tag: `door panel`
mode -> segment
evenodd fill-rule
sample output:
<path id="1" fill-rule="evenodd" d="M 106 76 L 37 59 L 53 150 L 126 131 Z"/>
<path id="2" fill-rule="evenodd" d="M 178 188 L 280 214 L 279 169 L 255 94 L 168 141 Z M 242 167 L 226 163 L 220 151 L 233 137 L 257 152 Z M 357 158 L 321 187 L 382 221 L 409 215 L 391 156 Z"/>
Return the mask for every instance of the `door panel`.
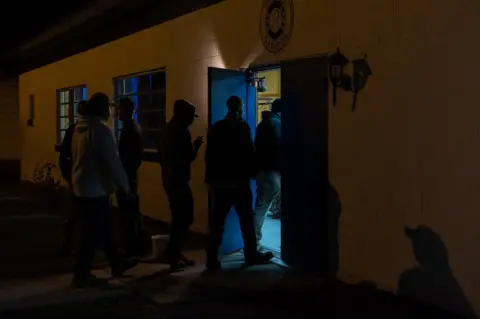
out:
<path id="1" fill-rule="evenodd" d="M 247 95 L 245 103 L 245 112 L 244 116 L 246 120 L 250 127 L 252 135 L 252 140 L 256 139 L 255 138 L 257 121 L 257 107 L 256 88 L 253 86 L 247 86 Z M 255 209 L 256 195 L 256 181 L 251 179 L 251 186 L 253 198 L 252 204 L 252 208 Z"/>
<path id="2" fill-rule="evenodd" d="M 244 72 L 232 70 L 213 68 L 209 68 L 208 74 L 209 84 L 209 127 L 219 120 L 223 119 L 226 115 L 227 111 L 226 104 L 228 98 L 233 95 L 239 96 L 244 101 L 245 107 L 245 117 L 249 124 L 255 123 L 255 119 L 251 120 L 252 114 L 255 118 L 255 110 L 252 111 L 250 108 L 255 108 L 255 103 L 251 103 L 252 98 L 251 93 L 251 89 L 247 88 L 246 80 Z M 243 242 L 238 217 L 233 207 L 232 208 L 226 219 L 223 239 L 219 250 L 219 254 L 227 254 L 243 248 Z M 209 214 L 213 208 L 209 204 Z M 254 124 L 251 131 L 254 132 L 255 126 Z"/>
<path id="3" fill-rule="evenodd" d="M 328 102 L 327 57 L 317 57 L 286 62 L 281 64 L 282 97 L 285 102 L 282 113 L 282 259 L 288 264 L 295 267 L 323 272 L 328 271 L 328 210 Z"/>

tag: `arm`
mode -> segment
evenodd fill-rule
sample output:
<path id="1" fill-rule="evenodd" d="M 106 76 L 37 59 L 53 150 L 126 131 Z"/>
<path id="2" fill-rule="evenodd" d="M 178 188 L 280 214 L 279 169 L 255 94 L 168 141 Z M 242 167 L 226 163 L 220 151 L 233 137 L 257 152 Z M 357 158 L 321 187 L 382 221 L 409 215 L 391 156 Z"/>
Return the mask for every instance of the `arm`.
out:
<path id="1" fill-rule="evenodd" d="M 189 163 L 193 162 L 196 158 L 197 154 L 197 151 L 192 144 L 190 132 L 187 130 L 183 130 L 179 132 L 178 139 L 178 143 L 176 143 L 176 148 L 177 158 L 180 160 L 185 161 Z"/>
<path id="2" fill-rule="evenodd" d="M 254 143 L 252 139 L 252 136 L 250 128 L 248 124 L 249 123 L 244 122 L 243 133 L 244 137 L 243 135 L 245 157 L 246 163 L 248 163 L 251 172 L 251 176 L 249 176 L 253 178 L 256 176 L 257 170 L 256 159 L 256 155 Z"/>
<path id="3" fill-rule="evenodd" d="M 280 120 L 274 127 L 275 142 L 277 147 L 277 150 L 280 150 L 281 140 L 281 125 Z"/>
<path id="4" fill-rule="evenodd" d="M 212 182 L 211 169 L 210 170 L 212 154 L 212 149 L 214 145 L 213 135 L 211 130 L 210 129 L 207 133 L 206 143 L 205 156 L 205 183 L 209 184 Z"/>
<path id="5" fill-rule="evenodd" d="M 128 193 L 130 190 L 129 182 L 126 174 L 118 154 L 118 151 L 113 134 L 110 128 L 105 125 L 101 124 L 96 126 L 96 132 L 93 134 L 92 139 L 93 147 L 98 155 L 98 159 L 102 168 L 108 171 L 108 173 L 113 179 L 118 188 Z"/>
<path id="6" fill-rule="evenodd" d="M 136 166 L 137 170 L 141 165 L 143 160 L 143 150 L 144 152 L 143 145 L 143 141 L 142 130 L 140 126 L 136 123 L 135 124 L 135 139 L 134 143 L 135 147 L 134 152 L 136 160 Z"/>
<path id="7" fill-rule="evenodd" d="M 254 145 L 255 149 L 257 149 L 259 145 L 260 139 L 261 133 L 262 135 L 263 122 L 262 122 L 257 126 L 256 130 L 256 133 L 254 141 Z"/>

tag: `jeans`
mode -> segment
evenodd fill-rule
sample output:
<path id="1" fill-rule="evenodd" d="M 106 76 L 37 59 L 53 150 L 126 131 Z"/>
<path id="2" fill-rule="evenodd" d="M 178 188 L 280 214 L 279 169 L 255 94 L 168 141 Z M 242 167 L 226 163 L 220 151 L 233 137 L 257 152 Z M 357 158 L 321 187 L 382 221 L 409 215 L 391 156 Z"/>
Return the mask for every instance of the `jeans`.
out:
<path id="1" fill-rule="evenodd" d="M 253 197 L 249 181 L 237 186 L 221 187 L 213 187 L 212 200 L 213 205 L 209 236 L 207 246 L 207 262 L 214 262 L 218 261 L 218 251 L 223 237 L 225 220 L 233 205 L 238 216 L 244 243 L 245 258 L 254 257 L 257 253 L 257 248 L 255 242 L 254 222 L 252 204 Z"/>
<path id="2" fill-rule="evenodd" d="M 117 199 L 120 215 L 121 213 L 121 220 L 123 233 L 124 249 L 127 256 L 136 256 L 144 252 L 143 242 L 142 238 L 143 232 L 143 228 L 142 217 L 140 211 L 138 194 L 134 201 L 127 199 L 125 194 L 121 192 L 116 192 Z M 133 193 L 137 194 L 137 183 L 134 181 L 130 181 L 130 187 Z"/>
<path id="3" fill-rule="evenodd" d="M 164 186 L 169 202 L 171 214 L 171 226 L 170 239 L 165 252 L 165 256 L 176 258 L 180 257 L 184 248 L 189 233 L 189 229 L 193 222 L 194 218 L 194 200 L 192 192 L 188 182 L 178 182 L 164 181 Z"/>
<path id="4" fill-rule="evenodd" d="M 79 211 L 76 198 L 73 193 L 73 189 L 69 184 L 68 192 L 68 196 L 66 200 L 66 206 L 67 214 L 66 218 L 64 222 L 64 240 L 62 246 L 62 251 L 66 253 L 70 253 L 74 247 L 75 235 L 77 228 L 79 216 Z"/>
<path id="5" fill-rule="evenodd" d="M 74 273 L 74 277 L 78 279 L 85 278 L 89 276 L 96 249 L 101 248 L 104 250 L 108 259 L 112 272 L 119 271 L 121 267 L 121 258 L 115 246 L 111 235 L 110 218 L 110 211 L 109 196 L 94 198 L 77 197 L 77 201 L 83 215 L 83 232 L 78 251 Z"/>
<path id="6" fill-rule="evenodd" d="M 258 246 L 262 238 L 262 227 L 267 213 L 276 199 L 280 195 L 281 183 L 281 176 L 279 172 L 273 171 L 262 171 L 258 173 L 256 180 L 257 184 L 257 194 L 254 213 L 255 217 L 254 221 L 257 246 Z"/>

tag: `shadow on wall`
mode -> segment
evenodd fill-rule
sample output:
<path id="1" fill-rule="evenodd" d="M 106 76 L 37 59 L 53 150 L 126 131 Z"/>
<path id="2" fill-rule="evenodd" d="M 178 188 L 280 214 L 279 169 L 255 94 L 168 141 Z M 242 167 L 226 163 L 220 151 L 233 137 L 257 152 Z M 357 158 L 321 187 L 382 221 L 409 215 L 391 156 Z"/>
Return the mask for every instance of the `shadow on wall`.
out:
<path id="1" fill-rule="evenodd" d="M 478 318 L 457 281 L 454 277 L 449 262 L 447 249 L 440 236 L 428 227 L 420 226 L 415 229 L 406 228 L 405 232 L 411 241 L 414 255 L 418 265 L 403 272 L 399 278 L 397 295 L 401 296 L 413 298 L 420 301 L 434 305 L 442 305 L 442 308 L 459 313 L 470 318 Z"/>
<path id="2" fill-rule="evenodd" d="M 331 277 L 336 277 L 339 267 L 339 242 L 338 238 L 339 226 L 339 221 L 342 209 L 342 207 L 339 195 L 336 189 L 328 182 L 328 214 L 329 218 L 328 233 L 328 251 L 330 255 L 329 258 L 329 273 Z"/>

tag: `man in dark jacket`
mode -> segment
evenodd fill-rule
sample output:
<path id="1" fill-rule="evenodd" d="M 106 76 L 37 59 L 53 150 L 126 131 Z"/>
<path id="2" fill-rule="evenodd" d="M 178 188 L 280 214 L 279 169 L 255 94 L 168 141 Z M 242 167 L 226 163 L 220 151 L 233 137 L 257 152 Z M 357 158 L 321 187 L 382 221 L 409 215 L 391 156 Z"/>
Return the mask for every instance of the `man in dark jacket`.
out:
<path id="1" fill-rule="evenodd" d="M 135 200 L 127 200 L 122 192 L 117 192 L 117 200 L 122 219 L 124 246 L 126 257 L 136 257 L 143 254 L 144 250 L 142 238 L 142 217 L 140 213 L 138 195 L 138 170 L 142 164 L 143 150 L 142 135 L 140 126 L 133 118 L 135 107 L 134 103 L 129 97 L 120 99 L 118 107 L 118 119 L 123 122 L 123 126 L 118 143 L 119 156 L 128 178 L 130 187 L 132 191 L 136 196 Z"/>
<path id="2" fill-rule="evenodd" d="M 59 158 L 59 167 L 63 178 L 68 184 L 68 199 L 67 218 L 64 222 L 65 228 L 65 237 L 60 252 L 59 251 L 60 256 L 68 257 L 72 253 L 73 244 L 77 215 L 76 206 L 74 202 L 74 197 L 71 185 L 72 163 L 72 138 L 76 123 L 72 123 L 65 132 L 60 149 Z M 83 116 L 85 113 L 86 101 L 79 101 L 77 111 L 79 116 Z"/>
<path id="3" fill-rule="evenodd" d="M 233 205 L 240 220 L 240 223 L 244 242 L 245 264 L 252 265 L 265 263 L 274 257 L 271 253 L 258 253 L 256 245 L 252 205 L 253 197 L 249 182 L 256 176 L 255 151 L 250 129 L 247 122 L 242 119 L 243 109 L 243 101 L 237 96 L 231 96 L 227 102 L 228 113 L 226 118 L 215 123 L 208 132 L 205 158 L 206 166 L 206 183 L 210 186 L 213 207 L 209 238 L 207 246 L 207 269 L 214 271 L 221 269 L 221 264 L 218 259 L 218 251 L 223 235 L 225 219 Z"/>
<path id="4" fill-rule="evenodd" d="M 266 214 L 271 209 L 272 205 L 280 194 L 281 181 L 280 168 L 280 152 L 281 130 L 281 121 L 280 117 L 281 111 L 281 100 L 277 99 L 272 104 L 272 110 L 262 112 L 262 121 L 257 127 L 255 139 L 255 147 L 257 154 L 257 158 L 258 172 L 256 180 L 257 184 L 257 195 L 255 209 L 255 230 L 257 242 L 257 246 L 260 251 L 264 249 L 260 244 L 262 236 L 262 228 Z"/>
<path id="5" fill-rule="evenodd" d="M 194 218 L 194 200 L 190 186 L 190 166 L 197 156 L 197 152 L 203 143 L 205 137 L 199 136 L 192 142 L 189 128 L 194 121 L 198 116 L 195 111 L 195 106 L 184 100 L 176 100 L 174 106 L 174 114 L 172 118 L 163 130 L 159 150 L 161 160 L 163 185 L 168 198 L 171 212 L 171 228 L 170 239 L 162 260 L 169 264 L 172 269 L 183 268 L 194 264 L 192 260 L 188 260 L 182 253 L 189 230 Z"/>

